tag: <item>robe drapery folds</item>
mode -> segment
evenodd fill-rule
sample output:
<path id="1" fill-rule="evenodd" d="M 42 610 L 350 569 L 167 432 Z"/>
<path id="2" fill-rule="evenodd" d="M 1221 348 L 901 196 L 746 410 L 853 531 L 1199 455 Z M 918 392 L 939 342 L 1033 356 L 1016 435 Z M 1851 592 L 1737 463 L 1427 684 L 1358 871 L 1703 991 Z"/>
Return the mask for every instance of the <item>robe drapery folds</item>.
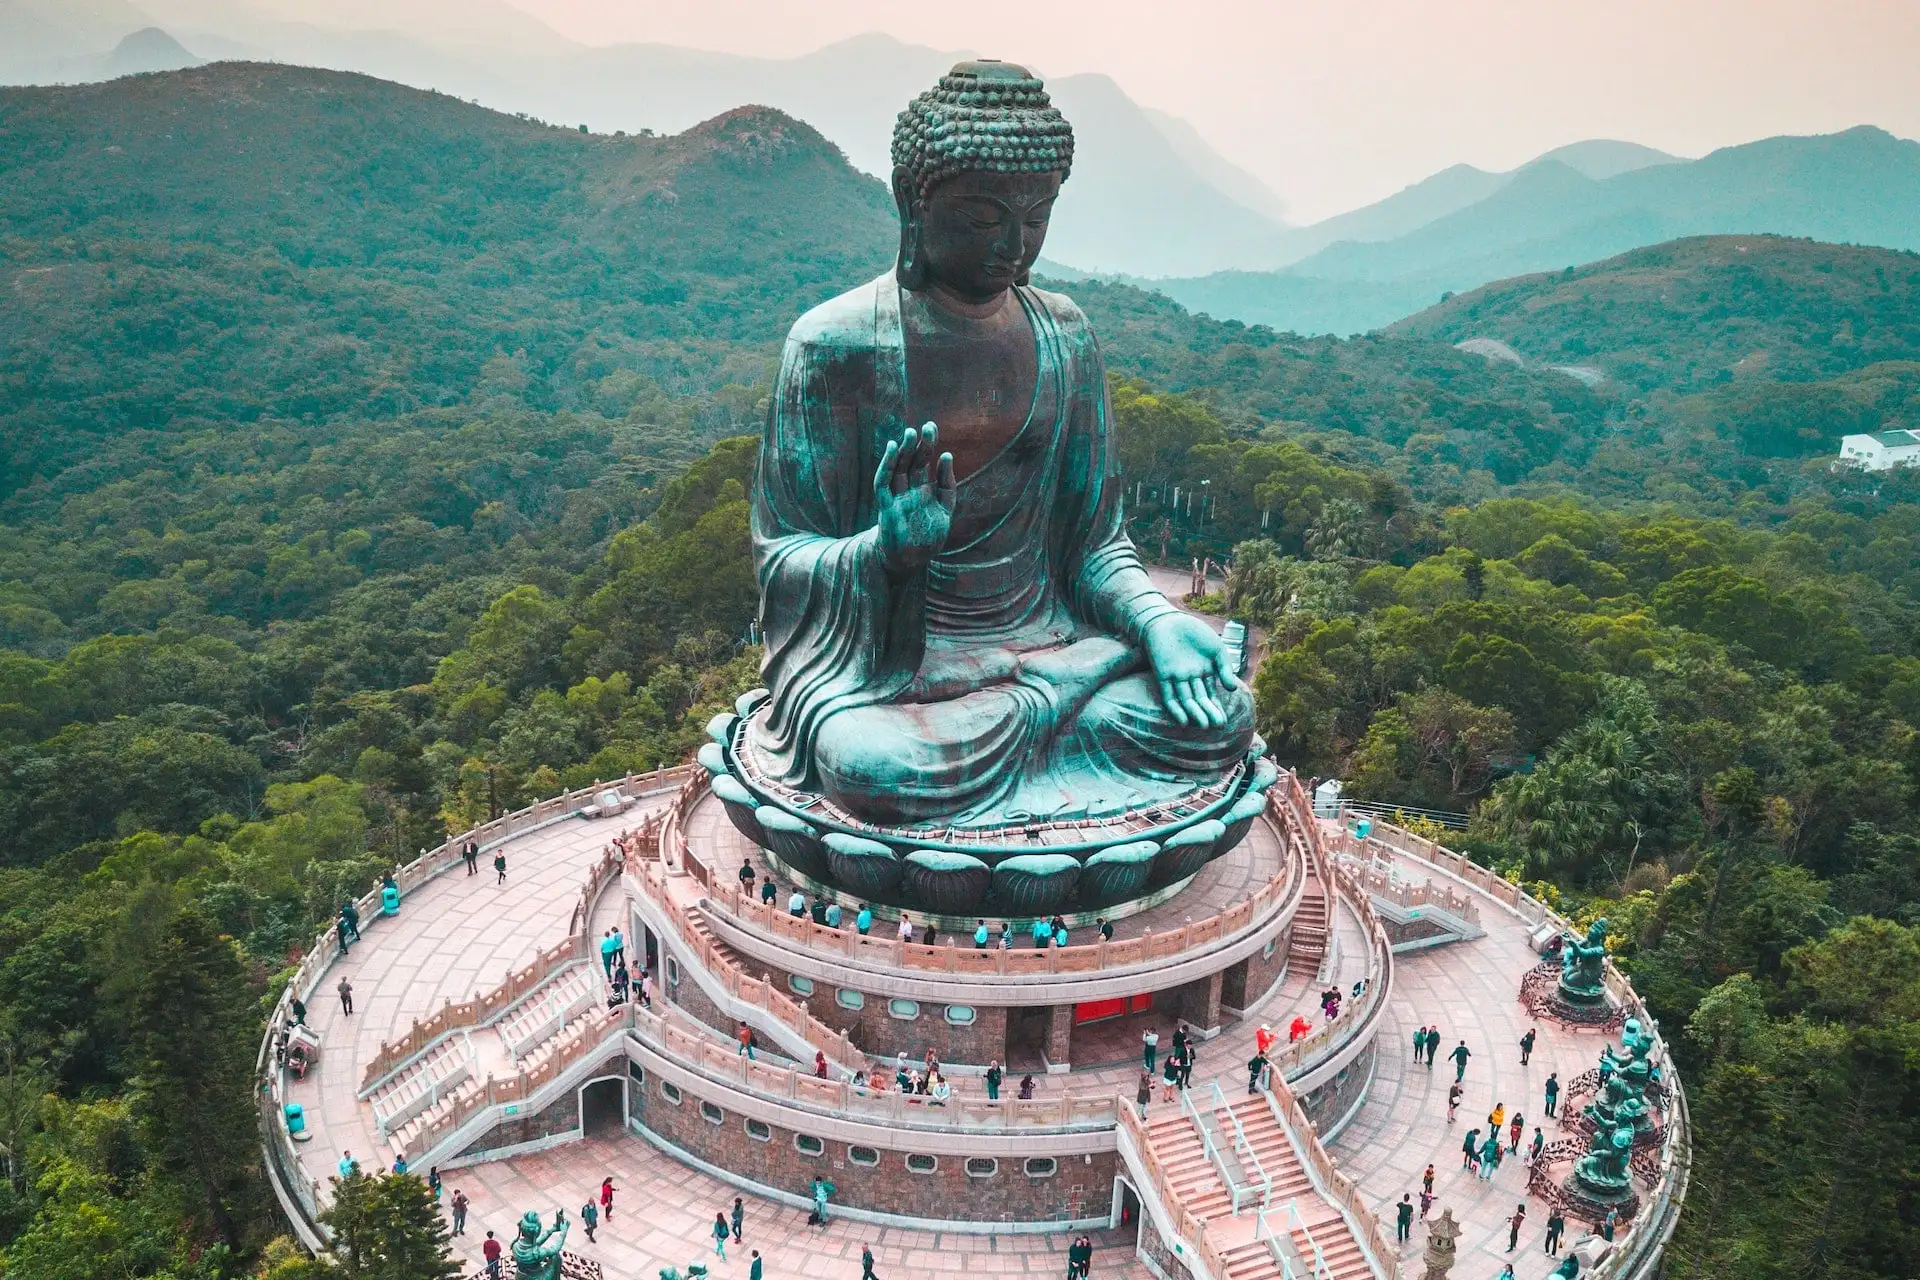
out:
<path id="1" fill-rule="evenodd" d="M 1086 319 L 1069 299 L 1024 286 L 1016 290 L 1036 343 L 1037 375 L 1029 418 L 998 453 L 960 484 L 947 547 L 920 571 L 890 577 L 880 558 L 873 481 L 879 458 L 907 427 L 906 364 L 899 285 L 890 273 L 808 312 L 788 337 L 761 453 L 752 510 L 770 705 L 753 723 L 753 751 L 765 774 L 793 788 L 824 791 L 839 805 L 870 820 L 980 824 L 1153 799 L 1229 768 L 1252 736 L 1244 692 L 1225 731 L 1177 730 L 1140 672 L 1142 629 L 1173 608 L 1152 585 L 1124 531 L 1102 360 Z"/>

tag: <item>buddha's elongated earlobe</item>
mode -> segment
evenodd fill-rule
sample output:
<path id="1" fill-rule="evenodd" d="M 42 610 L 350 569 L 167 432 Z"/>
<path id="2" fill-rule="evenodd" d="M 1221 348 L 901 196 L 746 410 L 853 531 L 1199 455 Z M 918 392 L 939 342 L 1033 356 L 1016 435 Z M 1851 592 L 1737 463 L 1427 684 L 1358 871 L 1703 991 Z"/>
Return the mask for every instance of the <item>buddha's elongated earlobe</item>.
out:
<path id="1" fill-rule="evenodd" d="M 896 268 L 896 276 L 899 286 L 912 292 L 925 287 L 927 274 L 923 255 L 921 221 L 915 216 L 902 222 L 899 253 Z"/>

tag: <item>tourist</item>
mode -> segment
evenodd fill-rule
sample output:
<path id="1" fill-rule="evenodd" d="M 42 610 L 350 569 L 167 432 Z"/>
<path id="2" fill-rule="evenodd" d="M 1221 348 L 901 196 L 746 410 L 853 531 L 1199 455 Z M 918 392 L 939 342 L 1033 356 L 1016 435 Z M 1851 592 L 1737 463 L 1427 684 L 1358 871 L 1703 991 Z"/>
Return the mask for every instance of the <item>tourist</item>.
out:
<path id="1" fill-rule="evenodd" d="M 1158 1040 L 1157 1032 L 1150 1026 L 1143 1033 L 1142 1037 L 1144 1070 L 1150 1074 L 1155 1068 Z"/>
<path id="2" fill-rule="evenodd" d="M 1003 1073 L 1000 1062 L 996 1059 L 991 1061 L 985 1073 L 984 1078 L 987 1094 L 990 1101 L 998 1100 L 1000 1084 L 1003 1078 Z"/>
<path id="3" fill-rule="evenodd" d="M 349 980 L 343 976 L 337 986 L 337 991 L 342 1004 L 344 1016 L 353 1016 L 353 987 Z"/>
<path id="4" fill-rule="evenodd" d="M 1257 1052 L 1247 1063 L 1249 1073 L 1248 1092 L 1250 1096 L 1259 1094 L 1261 1078 L 1269 1066 L 1268 1059 L 1262 1054 Z"/>
<path id="5" fill-rule="evenodd" d="M 836 899 L 828 902 L 825 913 L 825 924 L 830 928 L 837 929 L 841 927 L 843 916 L 842 908 Z"/>
<path id="6" fill-rule="evenodd" d="M 1535 1045 L 1537 1037 L 1537 1030 L 1531 1027 L 1526 1034 L 1520 1039 L 1519 1044 L 1521 1053 L 1520 1062 L 1522 1066 L 1528 1065 L 1531 1053 Z"/>
<path id="7" fill-rule="evenodd" d="M 1024 1075 L 1018 1090 L 1018 1099 L 1023 1101 L 1032 1100 L 1034 1096 L 1036 1085 L 1033 1075 Z"/>
<path id="8" fill-rule="evenodd" d="M 1090 1236 L 1081 1235 L 1071 1243 L 1068 1253 L 1067 1280 L 1084 1280 L 1089 1274 L 1092 1251 Z"/>
<path id="9" fill-rule="evenodd" d="M 1613 1243 L 1618 1221 L 1618 1209 L 1610 1206 L 1600 1226 L 1600 1234 L 1602 1239 L 1609 1243 Z"/>
<path id="10" fill-rule="evenodd" d="M 1152 1094 L 1153 1077 L 1151 1071 L 1143 1071 L 1140 1076 L 1136 1092 L 1136 1100 L 1142 1119 L 1146 1117 Z"/>
<path id="11" fill-rule="evenodd" d="M 304 1026 L 307 1012 L 304 1002 L 295 996 L 290 1002 L 290 1010 L 294 1026 Z"/>
<path id="12" fill-rule="evenodd" d="M 1463 1140 L 1462 1146 L 1463 1158 L 1462 1168 L 1470 1171 L 1477 1170 L 1479 1159 L 1479 1130 L 1475 1128 L 1468 1131 Z"/>
<path id="13" fill-rule="evenodd" d="M 1491 1132 L 1481 1147 L 1479 1166 L 1479 1179 L 1490 1181 L 1497 1169 L 1501 1159 L 1502 1150 L 1498 1132 Z"/>
<path id="14" fill-rule="evenodd" d="M 614 998 L 616 1003 L 626 1003 L 631 982 L 630 972 L 623 960 L 616 965 L 613 976 Z"/>
<path id="15" fill-rule="evenodd" d="M 908 914 L 903 911 L 900 916 L 897 931 L 898 940 L 903 944 L 910 944 L 913 940 L 914 929 Z"/>
<path id="16" fill-rule="evenodd" d="M 1263 1023 L 1256 1031 L 1256 1051 L 1264 1056 L 1268 1056 L 1277 1041 L 1277 1035 L 1268 1024 Z"/>
<path id="17" fill-rule="evenodd" d="M 936 946 L 938 941 L 935 922 L 929 918 L 926 924 L 923 939 L 923 945 L 930 946 Z"/>
<path id="18" fill-rule="evenodd" d="M 584 1231 L 589 1242 L 595 1242 L 595 1233 L 599 1220 L 599 1214 L 598 1207 L 590 1197 L 581 1207 L 579 1212 Z"/>
<path id="19" fill-rule="evenodd" d="M 1191 1077 L 1197 1058 L 1197 1049 L 1190 1041 L 1182 1055 L 1180 1063 L 1180 1086 L 1183 1091 L 1190 1087 Z"/>
<path id="20" fill-rule="evenodd" d="M 1538 1162 L 1542 1156 L 1544 1145 L 1544 1137 L 1542 1129 L 1536 1125 L 1533 1141 L 1530 1146 L 1527 1163 L 1534 1164 Z"/>
<path id="21" fill-rule="evenodd" d="M 1163 1089 L 1163 1102 L 1171 1103 L 1174 1099 L 1174 1091 L 1179 1081 L 1179 1061 L 1177 1053 L 1167 1056 L 1162 1069 Z"/>
<path id="22" fill-rule="evenodd" d="M 814 1074 L 817 1079 L 829 1079 L 829 1065 L 823 1050 L 816 1049 L 814 1065 Z"/>
<path id="23" fill-rule="evenodd" d="M 1172 1052 L 1176 1057 L 1184 1052 L 1190 1039 L 1183 1021 L 1177 1020 L 1173 1037 Z"/>
<path id="24" fill-rule="evenodd" d="M 496 874 L 496 885 L 505 885 L 507 876 L 507 861 L 503 849 L 497 850 L 493 863 Z"/>
<path id="25" fill-rule="evenodd" d="M 1509 1123 L 1509 1152 L 1517 1152 L 1521 1141 L 1524 1135 L 1525 1123 L 1524 1116 L 1516 1110 Z"/>
<path id="26" fill-rule="evenodd" d="M 1504 1103 L 1500 1101 L 1489 1115 L 1488 1120 L 1489 1129 L 1493 1135 L 1497 1137 L 1498 1131 L 1503 1125 L 1506 1114 Z"/>
<path id="27" fill-rule="evenodd" d="M 609 981 L 611 981 L 614 955 L 616 947 L 614 936 L 614 931 L 610 928 L 599 942 L 599 949 L 604 971 Z"/>
<path id="28" fill-rule="evenodd" d="M 1113 939 L 1114 931 L 1112 924 L 1104 918 L 1096 918 L 1096 926 L 1103 941 L 1109 942 Z"/>
<path id="29" fill-rule="evenodd" d="M 736 1036 L 739 1045 L 738 1053 L 743 1055 L 750 1061 L 755 1060 L 755 1053 L 752 1030 L 746 1022 L 740 1022 Z"/>
<path id="30" fill-rule="evenodd" d="M 1428 1026 L 1426 1041 L 1426 1066 L 1430 1071 L 1434 1063 L 1441 1037 L 1437 1024 Z"/>
<path id="31" fill-rule="evenodd" d="M 462 855 L 469 877 L 477 873 L 477 864 L 479 849 L 478 843 L 470 838 L 462 846 Z"/>
<path id="32" fill-rule="evenodd" d="M 499 1280 L 501 1273 L 501 1244 L 495 1239 L 493 1231 L 488 1231 L 483 1246 L 483 1256 L 488 1277 L 492 1280 Z"/>
<path id="33" fill-rule="evenodd" d="M 1412 1038 L 1413 1060 L 1417 1065 L 1420 1061 L 1426 1044 L 1426 1028 L 1422 1026 L 1417 1026 Z"/>
<path id="34" fill-rule="evenodd" d="M 743 895 L 750 895 L 757 877 L 750 856 L 743 860 L 738 876 Z"/>
<path id="35" fill-rule="evenodd" d="M 1013 933 L 1010 921 L 1003 921 L 999 932 L 999 946 L 1002 951 L 1011 950 Z"/>
<path id="36" fill-rule="evenodd" d="M 1311 1030 L 1311 1022 L 1302 1015 L 1296 1015 L 1292 1020 L 1289 1026 L 1289 1043 L 1294 1043 L 1304 1038 Z"/>
<path id="37" fill-rule="evenodd" d="M 751 1255 L 751 1261 L 749 1275 L 749 1280 L 763 1280 L 764 1274 L 764 1265 L 758 1250 L 752 1250 Z"/>
<path id="38" fill-rule="evenodd" d="M 864 1243 L 862 1249 L 861 1259 L 862 1265 L 862 1271 L 861 1280 L 879 1280 L 874 1270 L 874 1257 L 870 1243 Z"/>
<path id="39" fill-rule="evenodd" d="M 945 1105 L 951 1097 L 952 1092 L 949 1084 L 943 1075 L 935 1072 L 931 1078 L 932 1083 L 929 1089 L 929 1095 L 932 1100 L 931 1105 Z"/>
<path id="40" fill-rule="evenodd" d="M 343 915 L 336 918 L 335 926 L 339 953 L 343 956 L 350 952 L 349 929 L 346 919 Z"/>
<path id="41" fill-rule="evenodd" d="M 1053 928 L 1052 945 L 1056 948 L 1063 948 L 1069 945 L 1067 928 L 1064 922 L 1057 920 Z"/>
<path id="42" fill-rule="evenodd" d="M 359 1172 L 358 1162 L 353 1159 L 350 1151 L 343 1151 L 343 1155 L 337 1165 L 338 1177 L 344 1180 L 353 1176 Z"/>
<path id="43" fill-rule="evenodd" d="M 1435 1166 L 1430 1162 L 1425 1168 L 1422 1179 L 1422 1190 L 1431 1194 L 1436 1176 Z"/>
<path id="44" fill-rule="evenodd" d="M 1557 1074 L 1550 1073 L 1544 1087 L 1546 1115 L 1550 1118 L 1554 1117 L 1560 1087 L 1557 1078 Z"/>
<path id="45" fill-rule="evenodd" d="M 1544 1252 L 1550 1256 L 1557 1255 L 1561 1239 L 1565 1229 L 1565 1219 L 1560 1209 L 1554 1206 L 1550 1211 L 1546 1224 Z"/>
<path id="46" fill-rule="evenodd" d="M 812 1185 L 813 1214 L 809 1221 L 810 1225 L 825 1226 L 828 1220 L 828 1198 L 835 1191 L 834 1185 L 815 1175 Z"/>
<path id="47" fill-rule="evenodd" d="M 642 1006 L 650 1008 L 652 995 L 652 982 L 649 970 L 642 970 L 639 984 L 640 1002 Z"/>
<path id="48" fill-rule="evenodd" d="M 603 1217 L 610 1221 L 613 1212 L 615 1189 L 612 1177 L 608 1176 L 604 1179 L 600 1189 L 599 1198 Z"/>
<path id="49" fill-rule="evenodd" d="M 813 923 L 824 926 L 827 922 L 827 911 L 826 900 L 822 897 L 816 896 L 810 909 L 810 915 Z"/>
<path id="50" fill-rule="evenodd" d="M 804 918 L 806 914 L 806 905 L 805 896 L 797 887 L 789 897 L 787 905 L 788 914 L 792 917 L 797 919 Z"/>
<path id="51" fill-rule="evenodd" d="M 1045 949 L 1051 944 L 1052 928 L 1051 922 L 1044 918 L 1036 918 L 1031 927 L 1030 932 L 1035 949 Z"/>
<path id="52" fill-rule="evenodd" d="M 1508 1262 L 1503 1267 L 1501 1271 L 1496 1275 L 1495 1280 L 1515 1280 L 1515 1275 L 1512 1263 Z"/>
<path id="53" fill-rule="evenodd" d="M 359 914 L 354 904 L 350 900 L 342 903 L 340 910 L 340 916 L 355 941 L 361 941 L 361 933 L 358 927 Z"/>
<path id="54" fill-rule="evenodd" d="M 721 1260 L 726 1260 L 725 1245 L 730 1235 L 729 1225 L 725 1213 L 717 1212 L 711 1229 L 716 1253 Z"/>
<path id="55" fill-rule="evenodd" d="M 1464 1093 L 1463 1087 L 1456 1081 L 1449 1089 L 1447 1097 L 1447 1120 L 1449 1124 L 1454 1122 L 1457 1110 Z"/>
<path id="56" fill-rule="evenodd" d="M 1404 1243 L 1410 1241 L 1411 1227 L 1415 1213 L 1410 1194 L 1403 1194 L 1402 1200 L 1396 1206 L 1396 1220 L 1397 1242 Z"/>
<path id="57" fill-rule="evenodd" d="M 1509 1227 L 1509 1242 L 1506 1251 L 1511 1252 L 1515 1249 L 1520 1231 L 1524 1223 L 1527 1211 L 1525 1202 L 1521 1202 L 1516 1205 L 1516 1211 L 1506 1219 Z"/>
<path id="58" fill-rule="evenodd" d="M 463 1235 L 470 1201 L 462 1189 L 456 1189 L 450 1201 L 452 1224 L 451 1235 Z"/>
<path id="59" fill-rule="evenodd" d="M 1424 1221 L 1428 1216 L 1435 1198 L 1430 1189 L 1423 1189 L 1419 1194 L 1419 1218 Z"/>
<path id="60" fill-rule="evenodd" d="M 1465 1041 L 1461 1040 L 1456 1048 L 1449 1055 L 1456 1065 L 1456 1081 L 1462 1081 L 1467 1062 L 1471 1055 Z"/>
<path id="61" fill-rule="evenodd" d="M 857 933 L 862 936 L 868 935 L 873 922 L 873 915 L 869 904 L 862 903 L 856 916 L 855 925 Z"/>
<path id="62" fill-rule="evenodd" d="M 405 1175 L 408 1171 L 408 1166 L 406 1161 L 404 1155 L 400 1155 L 394 1160 L 391 1171 L 395 1176 Z"/>
<path id="63" fill-rule="evenodd" d="M 777 900 L 777 889 L 770 875 L 762 877 L 759 894 L 762 904 L 769 907 Z"/>

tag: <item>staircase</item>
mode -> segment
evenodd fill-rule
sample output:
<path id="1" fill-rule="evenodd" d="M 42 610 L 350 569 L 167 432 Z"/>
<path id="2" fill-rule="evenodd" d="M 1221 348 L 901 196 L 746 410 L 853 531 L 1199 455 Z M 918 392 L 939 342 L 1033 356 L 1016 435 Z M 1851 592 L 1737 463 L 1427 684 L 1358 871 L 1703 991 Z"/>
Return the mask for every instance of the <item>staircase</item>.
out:
<path id="1" fill-rule="evenodd" d="M 378 1086 L 368 1097 L 378 1131 L 388 1136 L 417 1117 L 435 1108 L 443 1100 L 473 1078 L 472 1054 L 466 1035 L 455 1035 L 441 1041 L 419 1058 Z"/>
<path id="2" fill-rule="evenodd" d="M 533 992 L 496 1024 L 495 1028 L 510 1060 L 516 1064 L 563 1029 L 569 1022 L 594 1008 L 600 999 L 601 984 L 588 965 L 576 965 L 563 970 Z"/>
<path id="3" fill-rule="evenodd" d="M 1309 862 L 1303 895 L 1292 921 L 1288 957 L 1288 971 L 1316 973 L 1327 950 L 1329 939 L 1329 897 L 1326 884 L 1316 875 L 1313 866 Z"/>
<path id="4" fill-rule="evenodd" d="M 1225 1265 L 1224 1280 L 1374 1280 L 1374 1273 L 1343 1214 L 1316 1189 L 1277 1113 L 1263 1094 L 1233 1102 L 1223 1110 L 1199 1106 L 1204 1132 L 1191 1116 L 1173 1111 L 1145 1124 L 1146 1138 L 1177 1202 L 1205 1224 L 1206 1234 Z M 1270 1197 L 1263 1208 L 1258 1187 L 1237 1216 L 1232 1209 L 1232 1194 L 1208 1152 L 1209 1136 L 1229 1169 L 1259 1169 L 1271 1183 Z M 1247 1148 L 1237 1153 L 1236 1118 Z"/>

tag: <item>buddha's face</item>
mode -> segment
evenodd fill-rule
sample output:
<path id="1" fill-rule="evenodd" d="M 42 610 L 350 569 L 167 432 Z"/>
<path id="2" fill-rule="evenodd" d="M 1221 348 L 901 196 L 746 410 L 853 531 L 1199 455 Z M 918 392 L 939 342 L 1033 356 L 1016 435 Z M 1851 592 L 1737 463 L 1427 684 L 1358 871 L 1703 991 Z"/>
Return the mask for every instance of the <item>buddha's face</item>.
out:
<path id="1" fill-rule="evenodd" d="M 988 302 L 1024 278 L 1040 254 L 1062 180 L 1061 173 L 1008 173 L 968 170 L 938 183 L 923 202 L 896 177 L 896 194 L 902 197 L 903 213 L 920 221 L 920 252 L 928 280 L 971 302 Z"/>

